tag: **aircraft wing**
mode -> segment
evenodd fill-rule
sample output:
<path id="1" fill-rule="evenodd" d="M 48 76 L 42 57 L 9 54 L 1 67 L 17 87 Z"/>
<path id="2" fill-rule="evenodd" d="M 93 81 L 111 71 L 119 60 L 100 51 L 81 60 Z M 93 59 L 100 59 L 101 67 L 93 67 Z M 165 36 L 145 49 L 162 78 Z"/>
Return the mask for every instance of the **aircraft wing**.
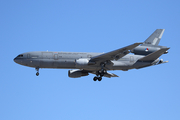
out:
<path id="1" fill-rule="evenodd" d="M 169 49 L 171 48 L 161 48 L 161 49 L 146 56 L 138 60 L 141 61 L 153 61 L 157 59 L 158 58 L 163 54 Z"/>
<path id="2" fill-rule="evenodd" d="M 115 74 L 107 72 L 107 73 L 104 74 L 104 76 L 109 78 L 114 77 L 120 77 Z"/>
<path id="3" fill-rule="evenodd" d="M 131 50 L 136 47 L 140 45 L 141 44 L 143 43 L 134 43 L 134 44 L 121 48 L 110 52 L 99 55 L 91 58 L 90 61 L 91 62 L 97 62 L 95 63 L 99 62 L 99 63 L 111 60 L 115 60 L 113 59 L 117 60 L 130 53 L 129 50 Z"/>

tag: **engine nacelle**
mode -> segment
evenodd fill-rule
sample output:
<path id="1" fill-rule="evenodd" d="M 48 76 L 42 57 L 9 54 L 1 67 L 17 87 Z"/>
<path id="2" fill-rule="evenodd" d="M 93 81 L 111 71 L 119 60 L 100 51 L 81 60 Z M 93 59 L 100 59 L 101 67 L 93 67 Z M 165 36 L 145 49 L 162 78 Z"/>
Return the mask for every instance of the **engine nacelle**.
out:
<path id="1" fill-rule="evenodd" d="M 81 58 L 76 60 L 75 61 L 76 67 L 79 67 L 80 68 L 88 65 L 89 61 L 90 60 L 85 58 Z"/>
<path id="2" fill-rule="evenodd" d="M 158 47 L 144 46 L 138 46 L 130 51 L 132 52 L 130 53 L 133 53 L 137 55 L 147 55 L 156 51 L 160 50 L 160 48 Z"/>
<path id="3" fill-rule="evenodd" d="M 84 76 L 88 76 L 90 74 L 87 72 L 85 72 L 81 70 L 69 70 L 68 72 L 68 76 L 72 78 L 76 78 Z"/>

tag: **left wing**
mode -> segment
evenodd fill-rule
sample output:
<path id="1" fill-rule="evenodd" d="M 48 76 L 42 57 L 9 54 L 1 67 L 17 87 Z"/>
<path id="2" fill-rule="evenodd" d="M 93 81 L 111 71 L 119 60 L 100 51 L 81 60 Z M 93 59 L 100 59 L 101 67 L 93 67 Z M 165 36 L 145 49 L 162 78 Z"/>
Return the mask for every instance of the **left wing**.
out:
<path id="1" fill-rule="evenodd" d="M 99 63 L 111 60 L 115 60 L 113 59 L 117 60 L 130 53 L 129 50 L 131 50 L 136 47 L 140 45 L 141 44 L 143 43 L 134 43 L 134 44 L 121 48 L 110 52 L 99 55 L 91 58 L 89 62 L 91 63 L 92 62 L 99 62 Z"/>
<path id="2" fill-rule="evenodd" d="M 104 76 L 109 78 L 114 77 L 120 77 L 118 76 L 117 75 L 112 73 L 106 72 L 104 75 Z"/>

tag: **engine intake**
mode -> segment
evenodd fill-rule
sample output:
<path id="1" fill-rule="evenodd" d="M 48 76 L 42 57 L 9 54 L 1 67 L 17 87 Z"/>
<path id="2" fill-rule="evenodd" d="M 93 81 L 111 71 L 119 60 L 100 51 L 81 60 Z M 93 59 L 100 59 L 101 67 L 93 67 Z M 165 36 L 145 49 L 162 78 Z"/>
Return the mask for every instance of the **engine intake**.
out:
<path id="1" fill-rule="evenodd" d="M 88 76 L 89 74 L 90 73 L 80 70 L 69 70 L 68 72 L 68 76 L 72 78 L 78 78 L 84 76 Z"/>
<path id="2" fill-rule="evenodd" d="M 88 65 L 89 61 L 89 59 L 83 58 L 75 60 L 76 67 L 80 68 Z"/>

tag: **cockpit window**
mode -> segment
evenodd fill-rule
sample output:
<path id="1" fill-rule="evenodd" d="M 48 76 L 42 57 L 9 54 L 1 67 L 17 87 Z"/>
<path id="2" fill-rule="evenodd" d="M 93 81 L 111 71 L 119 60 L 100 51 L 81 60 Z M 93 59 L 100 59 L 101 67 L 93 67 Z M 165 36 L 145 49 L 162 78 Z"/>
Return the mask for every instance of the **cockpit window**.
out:
<path id="1" fill-rule="evenodd" d="M 16 57 L 23 57 L 23 54 L 21 54 Z"/>

